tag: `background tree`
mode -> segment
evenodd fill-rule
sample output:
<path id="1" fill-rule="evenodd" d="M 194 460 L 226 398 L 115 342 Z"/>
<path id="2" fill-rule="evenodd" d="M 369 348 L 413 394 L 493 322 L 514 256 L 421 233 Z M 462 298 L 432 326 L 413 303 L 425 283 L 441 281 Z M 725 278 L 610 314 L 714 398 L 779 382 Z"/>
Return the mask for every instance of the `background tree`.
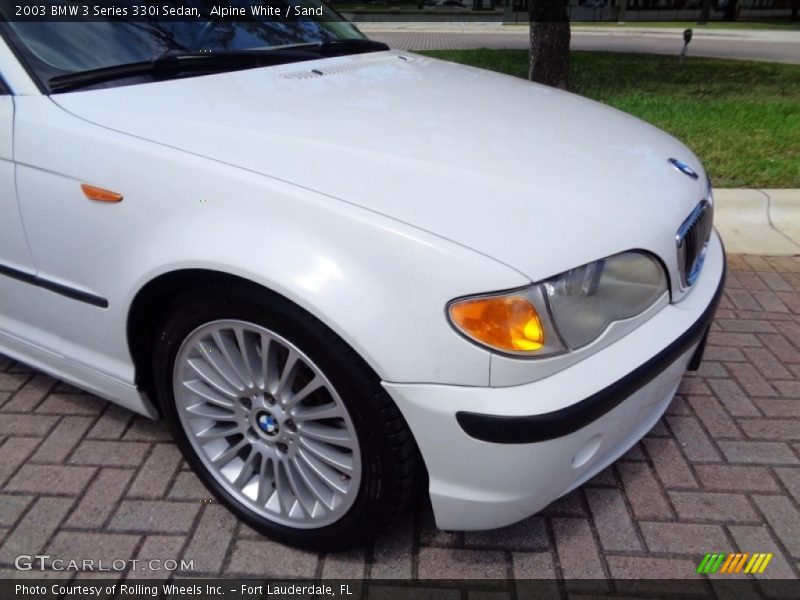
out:
<path id="1" fill-rule="evenodd" d="M 566 0 L 529 0 L 528 5 L 530 28 L 530 52 L 529 75 L 530 80 L 566 90 L 568 80 L 570 32 L 570 27 Z"/>
<path id="2" fill-rule="evenodd" d="M 703 24 L 707 24 L 709 20 L 711 5 L 711 0 L 703 0 L 701 14 L 698 23 Z"/>
<path id="3" fill-rule="evenodd" d="M 724 20 L 731 21 L 736 20 L 737 14 L 738 0 L 728 0 L 725 6 L 724 15 Z"/>

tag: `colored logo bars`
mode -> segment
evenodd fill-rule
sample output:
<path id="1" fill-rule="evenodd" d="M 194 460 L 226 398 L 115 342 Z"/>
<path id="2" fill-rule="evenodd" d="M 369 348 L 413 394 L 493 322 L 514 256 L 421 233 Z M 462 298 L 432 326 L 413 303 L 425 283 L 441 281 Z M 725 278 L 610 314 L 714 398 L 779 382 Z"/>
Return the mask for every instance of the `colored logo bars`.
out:
<path id="1" fill-rule="evenodd" d="M 722 553 L 707 553 L 698 567 L 696 572 L 700 574 L 713 574 L 717 573 L 726 574 L 736 574 L 741 573 L 750 574 L 763 573 L 774 555 L 771 553 L 734 553 L 730 554 Z"/>

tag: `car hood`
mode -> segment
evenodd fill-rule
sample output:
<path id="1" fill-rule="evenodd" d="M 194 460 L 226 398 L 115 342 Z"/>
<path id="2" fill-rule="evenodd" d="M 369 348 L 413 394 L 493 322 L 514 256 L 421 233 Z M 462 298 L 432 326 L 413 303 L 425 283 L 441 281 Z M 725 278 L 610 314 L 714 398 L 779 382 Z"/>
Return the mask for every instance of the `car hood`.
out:
<path id="1" fill-rule="evenodd" d="M 574 95 L 499 74 L 400 52 L 380 52 L 147 84 L 54 95 L 53 100 L 65 110 L 95 124 L 283 180 L 397 219 L 495 258 L 536 280 L 625 249 L 644 248 L 660 254 L 668 265 L 673 256 L 675 230 L 705 193 L 705 177 L 695 156 L 680 143 L 655 128 L 615 110 Z M 696 182 L 667 163 L 671 157 L 684 161 L 702 175 Z"/>

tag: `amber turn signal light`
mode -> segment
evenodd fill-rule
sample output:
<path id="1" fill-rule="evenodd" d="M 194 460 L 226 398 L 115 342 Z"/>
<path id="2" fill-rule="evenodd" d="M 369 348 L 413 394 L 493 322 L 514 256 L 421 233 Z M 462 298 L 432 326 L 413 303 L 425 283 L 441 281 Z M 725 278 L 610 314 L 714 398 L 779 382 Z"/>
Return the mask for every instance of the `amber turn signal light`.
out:
<path id="1" fill-rule="evenodd" d="M 105 189 L 85 184 L 81 184 L 81 188 L 84 194 L 88 199 L 103 202 L 114 203 L 122 201 L 123 197 L 121 194 Z"/>
<path id="2" fill-rule="evenodd" d="M 545 334 L 535 306 L 526 298 L 518 295 L 466 299 L 454 302 L 448 307 L 452 321 L 462 332 L 479 342 L 496 349 L 514 352 L 531 352 L 540 350 L 545 345 Z"/>

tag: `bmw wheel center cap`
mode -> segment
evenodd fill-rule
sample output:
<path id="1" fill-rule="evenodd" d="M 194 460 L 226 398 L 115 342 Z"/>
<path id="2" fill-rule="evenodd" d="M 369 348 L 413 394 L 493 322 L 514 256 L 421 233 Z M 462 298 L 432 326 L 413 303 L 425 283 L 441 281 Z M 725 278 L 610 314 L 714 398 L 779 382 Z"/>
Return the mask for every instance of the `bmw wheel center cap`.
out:
<path id="1" fill-rule="evenodd" d="M 257 421 L 259 427 L 267 436 L 276 436 L 279 432 L 279 425 L 277 419 L 269 413 L 263 413 L 258 416 Z"/>

